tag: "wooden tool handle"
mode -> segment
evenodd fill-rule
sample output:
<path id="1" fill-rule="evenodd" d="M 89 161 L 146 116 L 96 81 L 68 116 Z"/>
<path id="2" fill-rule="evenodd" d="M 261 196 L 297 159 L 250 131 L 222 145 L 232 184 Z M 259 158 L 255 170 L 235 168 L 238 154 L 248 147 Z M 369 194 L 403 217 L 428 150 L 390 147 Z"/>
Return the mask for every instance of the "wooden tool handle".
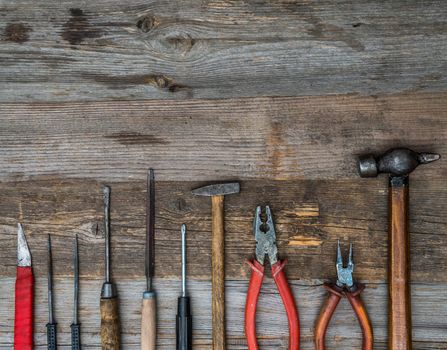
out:
<path id="1" fill-rule="evenodd" d="M 100 302 L 101 324 L 101 340 L 102 350 L 120 350 L 120 324 L 119 319 L 118 300 L 115 296 L 115 298 L 101 298 Z"/>
<path id="2" fill-rule="evenodd" d="M 389 243 L 389 332 L 389 349 L 398 350 L 411 350 L 412 336 L 410 287 L 409 283 L 410 275 L 410 251 L 408 227 L 408 203 L 409 199 L 408 182 L 408 178 L 396 177 L 391 177 L 389 195 L 390 204 Z"/>
<path id="3" fill-rule="evenodd" d="M 226 350 L 225 327 L 225 257 L 224 216 L 224 196 L 212 196 L 212 328 L 213 350 Z"/>
<path id="4" fill-rule="evenodd" d="M 141 350 L 155 350 L 156 346 L 156 298 L 155 293 L 145 293 L 143 297 L 142 304 L 141 332 Z"/>

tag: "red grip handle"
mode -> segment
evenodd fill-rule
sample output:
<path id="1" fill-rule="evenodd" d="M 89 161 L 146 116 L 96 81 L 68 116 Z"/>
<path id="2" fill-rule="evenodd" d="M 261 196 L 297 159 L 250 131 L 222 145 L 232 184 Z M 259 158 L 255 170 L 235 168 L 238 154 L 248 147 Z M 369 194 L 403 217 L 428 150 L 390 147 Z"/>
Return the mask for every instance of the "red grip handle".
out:
<path id="1" fill-rule="evenodd" d="M 14 350 L 32 350 L 33 346 L 33 289 L 34 281 L 32 269 L 31 267 L 17 267 L 17 271 L 15 289 L 15 312 L 14 335 Z"/>
<path id="2" fill-rule="evenodd" d="M 257 350 L 259 349 L 256 337 L 256 309 L 259 296 L 264 275 L 264 267 L 258 261 L 254 260 L 253 262 L 247 261 L 252 271 L 247 294 L 245 309 L 245 332 L 248 348 L 248 350 Z"/>
<path id="3" fill-rule="evenodd" d="M 329 294 L 321 310 L 315 326 L 315 350 L 326 350 L 325 342 L 325 338 L 327 329 L 330 321 L 343 295 L 343 291 L 335 285 L 329 284 L 325 284 L 325 288 L 328 290 Z"/>
<path id="4" fill-rule="evenodd" d="M 287 280 L 283 269 L 287 261 L 279 261 L 272 266 L 272 274 L 278 289 L 284 305 L 288 319 L 289 331 L 289 350 L 299 350 L 300 346 L 300 328 L 298 314 L 294 298 Z"/>
<path id="5" fill-rule="evenodd" d="M 361 327 L 363 335 L 362 350 L 373 350 L 373 335 L 372 326 L 365 308 L 364 304 L 360 298 L 360 293 L 364 288 L 362 285 L 357 291 L 352 293 L 350 292 L 345 292 L 346 296 L 350 303 L 356 315 Z"/>

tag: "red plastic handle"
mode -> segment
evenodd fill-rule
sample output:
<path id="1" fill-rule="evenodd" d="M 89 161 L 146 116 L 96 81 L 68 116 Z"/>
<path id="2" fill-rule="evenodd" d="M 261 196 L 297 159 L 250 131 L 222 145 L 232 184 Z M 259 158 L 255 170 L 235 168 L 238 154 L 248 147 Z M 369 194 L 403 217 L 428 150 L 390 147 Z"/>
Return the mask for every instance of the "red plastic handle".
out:
<path id="1" fill-rule="evenodd" d="M 32 350 L 33 346 L 33 289 L 34 281 L 32 269 L 31 267 L 17 267 L 17 272 L 15 288 L 15 312 L 14 335 L 14 350 Z"/>
<path id="2" fill-rule="evenodd" d="M 327 329 L 330 321 L 343 295 L 343 291 L 335 285 L 329 284 L 325 284 L 325 288 L 328 290 L 329 294 L 322 308 L 319 316 L 316 323 L 315 330 L 315 350 L 326 350 L 325 342 L 325 338 Z"/>
<path id="3" fill-rule="evenodd" d="M 256 260 L 252 262 L 248 261 L 247 262 L 252 271 L 251 277 L 247 294 L 245 309 L 245 333 L 247 341 L 248 350 L 258 350 L 259 348 L 256 337 L 256 311 L 258 299 L 260 292 L 263 279 L 264 275 L 264 267 Z"/>
<path id="4" fill-rule="evenodd" d="M 245 311 L 245 331 L 248 347 L 249 350 L 258 350 L 259 348 L 256 336 L 256 309 L 259 296 L 264 275 L 264 267 L 256 260 L 252 262 L 247 262 L 252 270 L 246 302 Z M 288 319 L 290 336 L 289 341 L 289 350 L 299 350 L 299 344 L 300 332 L 298 315 L 293 295 L 288 284 L 284 271 L 285 262 L 280 261 L 272 266 L 272 275 L 274 279 L 285 307 Z"/>
<path id="5" fill-rule="evenodd" d="M 345 292 L 346 296 L 350 303 L 356 315 L 362 330 L 363 335 L 362 350 L 373 350 L 373 335 L 372 326 L 365 308 L 364 304 L 360 298 L 360 293 L 364 288 L 362 285 L 357 291 L 352 293 L 350 292 Z"/>
<path id="6" fill-rule="evenodd" d="M 297 308 L 296 307 L 295 301 L 283 269 L 287 261 L 279 261 L 272 266 L 272 274 L 278 289 L 284 305 L 288 319 L 289 331 L 289 350 L 299 350 L 300 346 L 300 327 Z"/>

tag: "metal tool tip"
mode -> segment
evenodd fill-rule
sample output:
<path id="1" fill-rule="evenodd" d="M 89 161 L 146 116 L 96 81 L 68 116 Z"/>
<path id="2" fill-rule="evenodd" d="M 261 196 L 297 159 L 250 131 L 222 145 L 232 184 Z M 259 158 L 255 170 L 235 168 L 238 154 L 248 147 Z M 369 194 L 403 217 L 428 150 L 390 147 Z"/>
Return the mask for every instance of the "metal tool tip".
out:
<path id="1" fill-rule="evenodd" d="M 342 255 L 341 253 L 341 249 L 340 240 L 338 240 L 337 243 L 337 254 L 336 263 L 337 265 L 340 264 L 342 265 L 343 263 Z"/>
<path id="2" fill-rule="evenodd" d="M 424 164 L 436 161 L 440 159 L 441 157 L 441 155 L 436 153 L 421 153 L 418 155 L 419 161 L 422 164 Z"/>
<path id="3" fill-rule="evenodd" d="M 348 263 L 349 265 L 353 265 L 353 245 L 354 244 L 350 243 L 349 254 L 349 259 Z"/>
<path id="4" fill-rule="evenodd" d="M 18 227 L 18 234 L 17 255 L 17 266 L 31 266 L 31 256 L 25 235 L 22 226 L 19 222 Z"/>
<path id="5" fill-rule="evenodd" d="M 186 234 L 186 226 L 187 225 L 183 224 L 181 226 L 181 232 L 182 234 Z"/>
<path id="6" fill-rule="evenodd" d="M 154 180 L 155 176 L 154 175 L 154 170 L 153 168 L 149 168 L 148 171 L 148 177 L 150 180 Z"/>
<path id="7" fill-rule="evenodd" d="M 110 194 L 111 188 L 110 190 L 110 186 L 105 185 L 103 188 L 103 192 L 105 196 L 106 195 Z"/>

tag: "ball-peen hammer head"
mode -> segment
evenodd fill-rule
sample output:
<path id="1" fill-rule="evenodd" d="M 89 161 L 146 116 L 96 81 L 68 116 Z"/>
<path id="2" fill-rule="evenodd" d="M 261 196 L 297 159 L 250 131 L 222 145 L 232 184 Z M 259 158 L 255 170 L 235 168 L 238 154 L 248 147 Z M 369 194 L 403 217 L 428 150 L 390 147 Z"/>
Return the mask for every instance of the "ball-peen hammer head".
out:
<path id="1" fill-rule="evenodd" d="M 426 164 L 440 159 L 440 155 L 435 153 L 418 153 L 407 148 L 395 148 L 387 151 L 382 156 L 376 157 L 370 155 L 360 156 L 358 163 L 358 170 L 361 177 L 375 177 L 380 173 L 388 173 L 392 176 L 404 176 L 409 175 L 419 164 Z"/>
<path id="2" fill-rule="evenodd" d="M 222 195 L 222 196 L 230 194 L 239 193 L 240 191 L 240 187 L 239 183 L 235 182 L 231 182 L 233 183 L 229 183 L 215 184 L 209 185 L 192 190 L 192 194 L 202 196 L 217 196 Z"/>

